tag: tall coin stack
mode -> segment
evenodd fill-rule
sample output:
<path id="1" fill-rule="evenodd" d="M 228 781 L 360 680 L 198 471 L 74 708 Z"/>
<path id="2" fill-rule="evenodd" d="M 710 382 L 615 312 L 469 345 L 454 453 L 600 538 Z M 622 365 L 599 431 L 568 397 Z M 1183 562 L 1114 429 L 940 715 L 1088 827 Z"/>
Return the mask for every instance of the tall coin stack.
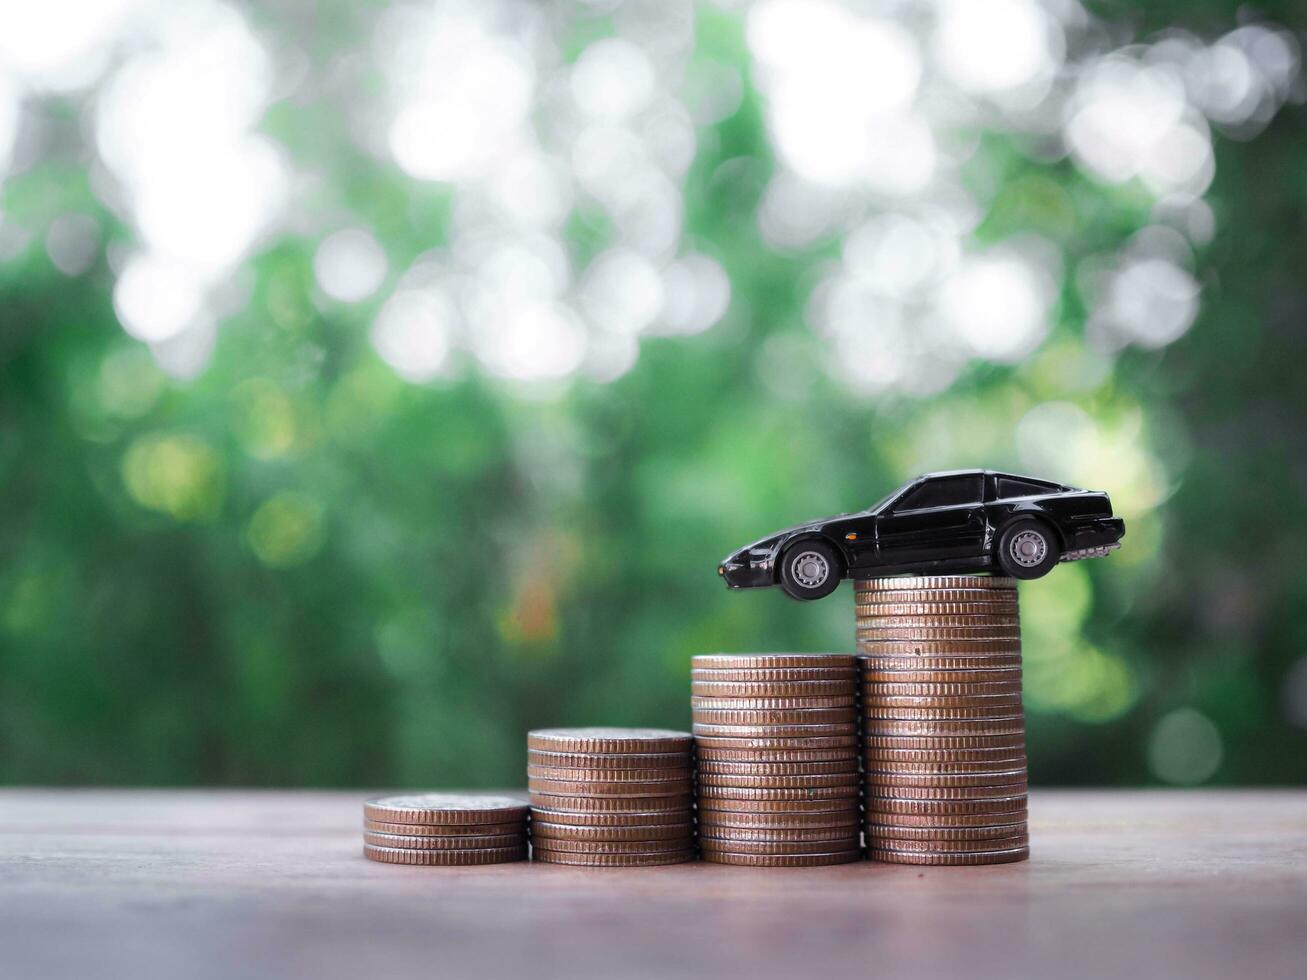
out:
<path id="1" fill-rule="evenodd" d="M 700 850 L 704 860 L 726 864 L 774 867 L 840 864 L 861 859 L 855 658 L 850 655 L 816 654 L 705 655 L 693 657 L 692 702 L 698 762 L 697 797 Z"/>
<path id="2" fill-rule="evenodd" d="M 528 775 L 532 813 L 531 831 L 533 859 L 550 863 L 599 867 L 630 867 L 681 863 L 693 859 L 693 739 L 688 733 L 655 729 L 598 728 L 539 729 L 528 733 Z"/>
<path id="3" fill-rule="evenodd" d="M 364 856 L 372 860 L 395 864 L 456 866 L 479 865 L 525 860 L 527 854 L 527 804 L 520 799 L 476 794 L 430 793 L 396 796 L 371 800 L 364 803 Z"/>
<path id="4" fill-rule="evenodd" d="M 905 864 L 958 865 L 993 864 L 1024 860 L 1029 856 L 1027 829 L 1027 775 L 1021 687 L 1021 651 L 1017 591 L 1014 579 L 976 575 L 872 579 L 855 583 L 857 642 L 861 666 L 867 846 L 872 859 Z"/>

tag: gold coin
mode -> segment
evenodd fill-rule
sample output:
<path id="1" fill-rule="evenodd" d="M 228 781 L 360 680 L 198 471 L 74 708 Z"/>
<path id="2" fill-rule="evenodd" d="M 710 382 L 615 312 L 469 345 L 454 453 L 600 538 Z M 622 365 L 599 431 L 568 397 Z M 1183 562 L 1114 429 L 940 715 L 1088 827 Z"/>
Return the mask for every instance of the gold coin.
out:
<path id="1" fill-rule="evenodd" d="M 853 656 L 847 654 L 816 653 L 812 654 L 713 654 L 697 655 L 692 658 L 692 669 L 792 669 L 801 667 L 835 669 L 847 669 L 854 666 Z"/>
<path id="2" fill-rule="evenodd" d="M 364 804 L 365 819 L 393 823 L 413 823 L 435 825 L 454 825 L 510 822 L 525 818 L 528 808 L 526 803 L 519 798 L 487 794 L 445 793 L 426 793 L 398 795 L 368 800 Z"/>
<path id="3" fill-rule="evenodd" d="M 794 855 L 820 854 L 861 849 L 861 835 L 856 833 L 832 840 L 802 841 L 765 841 L 746 839 L 701 837 L 699 843 L 702 853 L 726 852 L 736 854 Z"/>
<path id="4" fill-rule="evenodd" d="M 721 864 L 761 867 L 810 867 L 850 863 L 862 860 L 862 852 L 860 848 L 824 854 L 792 854 L 788 855 L 766 854 L 748 854 L 719 851 L 705 851 L 702 856 L 704 861 Z"/>
<path id="5" fill-rule="evenodd" d="M 703 815 L 706 811 L 749 812 L 765 814 L 816 813 L 832 812 L 857 815 L 860 811 L 858 796 L 847 796 L 811 799 L 793 799 L 787 800 L 744 798 L 725 798 L 717 796 L 701 795 L 697 803 L 700 822 L 703 823 Z M 923 801 L 908 801 L 914 803 Z"/>
<path id="6" fill-rule="evenodd" d="M 859 615 L 855 621 L 855 626 L 860 629 L 894 628 L 901 629 L 936 629 L 953 628 L 966 630 L 993 627 L 1004 629 L 1019 627 L 1021 619 L 1014 609 L 1011 613 L 999 613 L 960 615 L 891 616 Z"/>
<path id="7" fill-rule="evenodd" d="M 533 849 L 532 859 L 537 862 L 588 867 L 621 867 L 625 868 L 670 865 L 688 862 L 694 859 L 694 849 L 687 848 L 682 850 L 659 852 L 644 854 L 591 854 Z"/>
<path id="8" fill-rule="evenodd" d="M 855 722 L 857 718 L 857 709 L 851 705 L 847 707 L 803 709 L 753 710 L 743 709 L 717 710 L 698 707 L 693 708 L 693 718 L 696 723 L 712 725 L 812 725 L 837 724 Z"/>
<path id="9" fill-rule="evenodd" d="M 536 820 L 532 822 L 531 835 L 533 839 L 552 838 L 594 841 L 633 841 L 682 840 L 690 838 L 693 833 L 693 824 L 688 818 L 675 824 L 657 825 L 601 826 L 580 826 Z"/>
<path id="10" fill-rule="evenodd" d="M 750 735 L 742 736 L 720 736 L 696 733 L 695 739 L 700 758 L 704 758 L 704 750 L 739 751 L 763 750 L 768 751 L 817 751 L 855 749 L 859 743 L 854 725 L 855 733 L 819 735 L 807 733 L 796 736 Z"/>
<path id="11" fill-rule="evenodd" d="M 1016 578 L 981 574 L 965 574 L 961 575 L 931 575 L 891 576 L 854 580 L 855 592 L 880 592 L 887 591 L 951 589 L 955 588 L 1016 591 Z"/>
<path id="12" fill-rule="evenodd" d="M 747 801 L 802 802 L 846 798 L 857 799 L 860 794 L 857 782 L 845 785 L 812 787 L 784 787 L 768 788 L 721 786 L 700 784 L 698 796 L 700 807 L 707 801 L 717 802 L 728 800 Z"/>
<path id="13" fill-rule="evenodd" d="M 701 759 L 697 768 L 700 775 L 723 775 L 765 777 L 772 776 L 801 776 L 858 773 L 857 757 L 851 756 L 845 760 L 820 762 L 723 762 Z"/>
<path id="14" fill-rule="evenodd" d="M 1023 792 L 1009 797 L 984 800 L 950 800 L 894 799 L 879 797 L 869 797 L 866 801 L 867 820 L 883 820 L 874 814 L 937 815 L 999 814 L 1016 813 L 1024 815 L 1027 811 L 1027 795 Z"/>
<path id="15" fill-rule="evenodd" d="M 687 834 L 678 840 L 612 841 L 602 841 L 590 839 L 582 840 L 563 838 L 533 838 L 532 846 L 535 853 L 546 852 L 552 853 L 567 852 L 581 854 L 605 855 L 622 854 L 649 854 L 672 851 L 679 852 L 693 847 L 693 837 Z"/>
<path id="16" fill-rule="evenodd" d="M 959 628 L 913 628 L 907 629 L 894 627 L 874 628 L 858 628 L 854 631 L 859 653 L 873 653 L 889 644 L 956 644 L 964 646 L 991 644 L 1003 644 L 1008 651 L 1019 650 L 1021 637 L 1019 628 L 988 627 L 971 630 Z"/>
<path id="17" fill-rule="evenodd" d="M 720 836 L 717 829 L 754 830 L 760 833 L 807 830 L 845 832 L 850 828 L 857 828 L 862 818 L 859 809 L 853 805 L 836 811 L 798 812 L 770 812 L 703 810 L 698 811 L 698 824 L 700 832 Z"/>
<path id="18" fill-rule="evenodd" d="M 944 866 L 948 865 L 963 866 L 996 864 L 1017 862 L 1029 859 L 1029 846 L 1023 846 L 1015 849 L 983 852 L 959 853 L 938 853 L 932 854 L 882 849 L 873 849 L 868 852 L 872 860 L 889 863 Z"/>
<path id="19" fill-rule="evenodd" d="M 863 671 L 861 675 L 861 684 L 864 689 L 869 684 L 912 686 L 960 685 L 964 687 L 975 685 L 1010 684 L 1020 688 L 1023 673 L 1019 667 L 997 668 L 981 668 L 965 670 L 934 670 L 925 665 L 914 662 L 914 670 L 885 670 L 875 669 Z"/>
<path id="20" fill-rule="evenodd" d="M 955 659 L 970 658 L 989 658 L 997 656 L 1019 656 L 1021 652 L 1020 637 L 931 638 L 916 636 L 878 638 L 864 635 L 864 631 L 858 631 L 856 641 L 859 655 L 883 657 L 935 657 Z"/>
<path id="21" fill-rule="evenodd" d="M 984 612 L 1006 613 L 1020 608 L 1016 591 L 972 589 L 940 589 L 931 590 L 863 593 L 854 595 L 855 616 L 861 610 L 915 605 L 925 607 L 928 614 L 946 607 L 959 605 L 980 607 Z"/>
<path id="22" fill-rule="evenodd" d="M 381 847 L 365 843 L 362 854 L 368 859 L 385 863 L 416 865 L 447 866 L 465 866 L 512 862 L 526 860 L 527 850 L 525 844 L 514 847 L 461 850 L 419 850 L 404 848 Z"/>
<path id="23" fill-rule="evenodd" d="M 939 832 L 944 833 L 998 825 L 1007 826 L 1018 824 L 1024 828 L 1027 818 L 1025 808 L 1017 811 L 966 813 L 923 813 L 874 811 L 866 814 L 866 826 L 887 825 L 902 829 L 914 829 L 926 832 Z"/>
<path id="24" fill-rule="evenodd" d="M 877 712 L 910 709 L 914 711 L 936 710 L 944 712 L 993 709 L 990 714 L 1009 714 L 1021 710 L 1022 694 L 1020 690 L 967 695 L 925 695 L 887 694 L 869 690 L 863 703 L 865 709 L 873 709 Z"/>
<path id="25" fill-rule="evenodd" d="M 625 812 L 644 813 L 662 811 L 679 812 L 689 808 L 693 799 L 690 793 L 673 796 L 586 796 L 569 793 L 550 793 L 533 791 L 529 794 L 532 807 L 546 810 L 577 811 Z"/>
<path id="26" fill-rule="evenodd" d="M 852 708 L 856 702 L 856 686 L 851 686 L 847 694 L 835 696 L 804 697 L 744 698 L 710 697 L 691 697 L 691 709 L 704 709 L 716 711 L 782 712 L 805 711 L 823 709 Z"/>
<path id="27" fill-rule="evenodd" d="M 862 687 L 864 703 L 869 699 L 908 698 L 936 700 L 940 698 L 981 698 L 1021 694 L 1022 686 L 1019 679 L 1015 681 L 995 682 L 939 683 L 865 682 Z"/>
<path id="28" fill-rule="evenodd" d="M 868 754 L 864 756 L 863 767 L 868 772 L 900 774 L 946 775 L 982 774 L 1020 769 L 1025 770 L 1027 757 L 1023 754 L 1013 756 L 1008 749 L 1006 758 L 959 761 L 941 753 L 942 758 L 928 761 L 887 758 L 883 755 Z"/>
<path id="29" fill-rule="evenodd" d="M 749 668 L 691 668 L 692 682 L 733 683 L 846 682 L 854 675 L 854 668 L 850 666 L 835 667 Z"/>
<path id="30" fill-rule="evenodd" d="M 1006 836 L 978 840 L 974 839 L 954 840 L 883 839 L 877 838 L 873 840 L 871 846 L 876 849 L 924 853 L 968 853 L 1007 850 L 1028 845 L 1029 839 L 1027 832 L 1017 832 Z"/>
<path id="31" fill-rule="evenodd" d="M 1028 833 L 1025 819 L 1013 822 L 956 827 L 914 826 L 881 822 L 868 822 L 865 828 L 868 839 L 875 846 L 875 841 L 885 841 L 883 846 L 890 847 L 896 846 L 888 842 L 896 840 L 937 841 L 963 841 L 968 842 L 985 841 Z"/>
<path id="32" fill-rule="evenodd" d="M 581 769 L 617 769 L 621 770 L 640 769 L 681 769 L 690 765 L 691 754 L 689 746 L 684 751 L 673 753 L 619 753 L 615 754 L 551 752 L 532 749 L 528 751 L 528 765 Z"/>
<path id="33" fill-rule="evenodd" d="M 1018 608 L 1015 598 L 1004 595 L 993 600 L 926 602 L 876 602 L 855 604 L 855 617 L 859 619 L 867 617 L 878 617 L 991 616 L 1015 616 Z"/>
<path id="34" fill-rule="evenodd" d="M 690 734 L 675 730 L 601 727 L 539 729 L 528 732 L 528 749 L 559 752 L 613 754 L 638 753 L 662 754 L 688 751 L 693 742 Z"/>
<path id="35" fill-rule="evenodd" d="M 910 786 L 919 787 L 966 786 L 990 786 L 1007 782 L 1024 781 L 1027 775 L 1026 767 L 1020 767 L 1004 770 L 963 773 L 912 773 L 878 770 L 869 770 L 866 775 L 868 783 L 883 787 Z"/>
<path id="36" fill-rule="evenodd" d="M 528 788 L 531 794 L 548 794 L 562 796 L 580 796 L 593 798 L 606 797 L 675 797 L 690 794 L 694 785 L 688 776 L 682 779 L 653 781 L 606 782 L 567 781 L 528 777 Z"/>
<path id="37" fill-rule="evenodd" d="M 691 778 L 691 767 L 687 758 L 686 766 L 675 769 L 581 769 L 533 766 L 528 766 L 528 777 L 561 781 L 607 784 L 612 783 L 645 782 L 685 782 Z"/>
<path id="38" fill-rule="evenodd" d="M 1024 732 L 1024 716 L 1020 714 L 979 719 L 893 719 L 867 718 L 864 727 L 865 734 L 872 737 L 902 735 L 959 736 L 969 735 L 980 736 L 1014 735 Z"/>
<path id="39" fill-rule="evenodd" d="M 1019 677 L 1022 664 L 1020 653 L 972 656 L 957 658 L 909 655 L 879 656 L 862 655 L 863 666 L 862 675 L 864 681 L 873 679 L 882 672 L 899 671 L 940 675 L 946 672 L 961 671 L 969 672 L 992 670 L 1015 671 Z"/>
<path id="40" fill-rule="evenodd" d="M 1002 749 L 1017 749 L 1025 753 L 1025 738 L 1023 732 L 998 735 L 991 734 L 969 735 L 941 735 L 933 737 L 916 735 L 876 735 L 868 732 L 863 738 L 864 750 L 868 752 L 875 750 L 949 752 L 960 751 L 984 753 Z"/>
<path id="41" fill-rule="evenodd" d="M 838 680 L 803 681 L 795 682 L 725 682 L 692 680 L 691 693 L 693 698 L 726 698 L 775 699 L 812 698 L 834 696 L 853 698 L 857 688 L 857 677 L 850 671 L 850 677 Z"/>
<path id="42" fill-rule="evenodd" d="M 698 756 L 700 770 L 704 768 L 705 763 L 744 763 L 754 765 L 810 764 L 823 762 L 857 765 L 858 751 L 856 747 L 839 748 L 803 750 L 799 749 L 726 749 L 700 748 Z"/>
<path id="43" fill-rule="evenodd" d="M 365 843 L 381 847 L 390 848 L 444 850 L 460 850 L 523 847 L 527 840 L 526 830 L 524 826 L 520 832 L 515 834 L 486 836 L 438 837 L 414 835 L 402 835 L 364 831 L 363 838 Z"/>
<path id="44" fill-rule="evenodd" d="M 524 815 L 523 818 L 509 822 L 489 824 L 442 825 L 409 824 L 364 820 L 363 829 L 369 832 L 416 836 L 449 838 L 453 840 L 465 839 L 470 836 L 525 835 L 527 823 Z"/>
<path id="45" fill-rule="evenodd" d="M 537 827 L 541 823 L 579 828 L 589 827 L 602 828 L 618 828 L 655 825 L 666 826 L 679 826 L 692 819 L 692 811 L 688 803 L 675 808 L 650 811 L 610 811 L 551 809 L 532 807 L 532 825 Z"/>
<path id="46" fill-rule="evenodd" d="M 812 827 L 781 829 L 738 827 L 724 827 L 717 824 L 700 828 L 700 839 L 719 842 L 728 840 L 754 842 L 761 844 L 772 844 L 828 842 L 835 840 L 853 840 L 856 845 L 859 829 L 857 825 L 848 825 L 832 827 Z M 828 847 L 824 850 L 838 850 L 842 847 Z"/>
<path id="47" fill-rule="evenodd" d="M 696 739 L 727 739 L 786 740 L 801 741 L 809 738 L 813 741 L 826 736 L 856 736 L 859 730 L 856 721 L 838 723 L 806 724 L 710 724 L 696 721 L 693 726 Z"/>
<path id="48" fill-rule="evenodd" d="M 717 788 L 798 789 L 819 789 L 851 786 L 856 787 L 861 777 L 855 769 L 839 773 L 800 775 L 736 775 L 704 773 L 700 775 L 698 782 L 700 793 Z"/>
<path id="49" fill-rule="evenodd" d="M 870 775 L 865 782 L 868 798 L 903 800 L 979 800 L 1004 799 L 1026 793 L 1028 782 L 1024 779 L 974 786 L 908 786 L 881 783 Z"/>
<path id="50" fill-rule="evenodd" d="M 977 720 L 1008 717 L 1021 711 L 1021 700 L 1011 698 L 982 706 L 959 706 L 919 707 L 895 705 L 887 706 L 873 704 L 864 707 L 864 718 L 870 720 L 888 719 L 893 720 Z"/>

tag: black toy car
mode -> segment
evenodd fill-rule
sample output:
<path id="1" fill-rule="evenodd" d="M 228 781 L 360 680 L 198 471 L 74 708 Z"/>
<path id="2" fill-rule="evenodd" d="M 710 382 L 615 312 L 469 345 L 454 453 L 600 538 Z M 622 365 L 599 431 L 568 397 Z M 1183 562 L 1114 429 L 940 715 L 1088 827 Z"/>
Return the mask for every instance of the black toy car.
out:
<path id="1" fill-rule="evenodd" d="M 717 571 L 732 589 L 781 585 L 785 592 L 798 599 L 819 599 L 833 592 L 842 578 L 869 579 L 887 574 L 996 571 L 1021 579 L 1039 579 L 1060 561 L 1101 556 L 1118 547 L 1125 532 L 1124 521 L 1113 517 L 1110 500 L 1105 492 L 1086 491 L 1042 480 L 984 470 L 964 470 L 929 474 L 912 481 L 867 510 L 802 524 L 761 539 L 728 556 Z"/>

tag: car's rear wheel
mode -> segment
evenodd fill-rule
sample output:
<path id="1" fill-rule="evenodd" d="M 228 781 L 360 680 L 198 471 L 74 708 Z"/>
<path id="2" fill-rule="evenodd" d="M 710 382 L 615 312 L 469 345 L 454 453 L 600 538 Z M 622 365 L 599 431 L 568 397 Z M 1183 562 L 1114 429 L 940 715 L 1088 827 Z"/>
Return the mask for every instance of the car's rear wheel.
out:
<path id="1" fill-rule="evenodd" d="M 1060 551 L 1056 536 L 1050 527 L 1041 521 L 1031 518 L 1024 518 L 1016 521 L 1006 527 L 1000 535 L 996 551 L 999 566 L 1007 575 L 1024 580 L 1037 579 L 1048 573 L 1059 561 Z"/>
<path id="2" fill-rule="evenodd" d="M 811 600 L 823 598 L 835 590 L 841 578 L 841 566 L 835 550 L 829 545 L 821 541 L 809 540 L 799 542 L 785 550 L 781 559 L 780 576 L 782 588 L 788 595 L 801 600 Z"/>

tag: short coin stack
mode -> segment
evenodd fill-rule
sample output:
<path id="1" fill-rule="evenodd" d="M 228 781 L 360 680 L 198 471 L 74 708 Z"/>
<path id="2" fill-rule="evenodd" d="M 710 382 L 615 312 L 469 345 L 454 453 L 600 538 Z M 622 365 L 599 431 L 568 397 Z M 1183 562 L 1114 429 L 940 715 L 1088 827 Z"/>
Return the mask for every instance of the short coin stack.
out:
<path id="1" fill-rule="evenodd" d="M 975 575 L 873 579 L 855 583 L 858 652 L 861 666 L 867 844 L 872 859 L 905 864 L 970 865 L 1020 861 L 1029 856 L 1026 816 L 1027 771 L 1021 689 L 1021 647 L 1016 583 L 1013 579 Z"/>
<path id="2" fill-rule="evenodd" d="M 524 860 L 527 856 L 527 803 L 510 797 L 472 794 L 430 793 L 395 796 L 366 801 L 364 805 L 364 856 L 372 860 L 395 864 L 452 866 L 481 865 Z"/>
<path id="3" fill-rule="evenodd" d="M 528 775 L 532 813 L 532 850 L 535 861 L 596 867 L 629 867 L 675 864 L 693 859 L 693 739 L 688 733 L 655 729 L 599 728 L 540 729 L 528 733 Z"/>
<path id="4" fill-rule="evenodd" d="M 855 658 L 847 654 L 720 654 L 693 657 L 692 700 L 698 761 L 697 797 L 700 850 L 704 860 L 727 864 L 772 867 L 814 866 L 845 863 L 861 859 Z"/>

